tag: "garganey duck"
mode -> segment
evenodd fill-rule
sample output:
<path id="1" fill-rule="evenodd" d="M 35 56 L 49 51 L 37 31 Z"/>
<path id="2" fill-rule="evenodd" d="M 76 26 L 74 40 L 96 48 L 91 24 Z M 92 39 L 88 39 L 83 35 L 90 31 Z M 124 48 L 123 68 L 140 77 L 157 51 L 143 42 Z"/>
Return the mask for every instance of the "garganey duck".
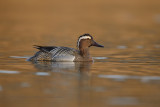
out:
<path id="1" fill-rule="evenodd" d="M 77 43 L 77 47 L 78 49 L 71 48 L 67 47 L 57 46 L 39 46 L 35 45 L 35 48 L 39 49 L 39 50 L 35 55 L 28 59 L 30 61 L 93 61 L 93 60 L 89 53 L 89 47 L 93 46 L 100 47 L 105 47 L 99 44 L 94 41 L 92 36 L 89 34 L 83 34 L 85 35 L 81 35 L 78 39 Z"/>

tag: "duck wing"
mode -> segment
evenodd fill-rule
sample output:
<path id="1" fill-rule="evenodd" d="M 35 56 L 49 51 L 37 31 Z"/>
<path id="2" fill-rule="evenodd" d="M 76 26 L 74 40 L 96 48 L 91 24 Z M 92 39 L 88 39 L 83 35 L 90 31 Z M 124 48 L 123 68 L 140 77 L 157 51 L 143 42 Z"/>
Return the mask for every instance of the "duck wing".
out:
<path id="1" fill-rule="evenodd" d="M 34 56 L 29 59 L 31 61 L 38 61 L 42 60 L 46 61 L 44 60 L 51 61 L 74 61 L 75 58 L 78 54 L 79 56 L 79 51 L 73 48 L 65 47 L 48 46 L 37 46 L 36 44 L 35 48 L 41 50 L 37 52 Z"/>
<path id="2" fill-rule="evenodd" d="M 34 45 L 34 48 L 38 49 L 43 52 L 49 52 L 54 49 L 58 47 L 54 46 L 42 46 Z"/>
<path id="3" fill-rule="evenodd" d="M 78 52 L 76 49 L 67 47 L 59 47 L 55 48 L 49 52 L 52 54 L 52 60 L 55 61 L 73 61 L 75 59 L 75 55 L 79 53 Z"/>

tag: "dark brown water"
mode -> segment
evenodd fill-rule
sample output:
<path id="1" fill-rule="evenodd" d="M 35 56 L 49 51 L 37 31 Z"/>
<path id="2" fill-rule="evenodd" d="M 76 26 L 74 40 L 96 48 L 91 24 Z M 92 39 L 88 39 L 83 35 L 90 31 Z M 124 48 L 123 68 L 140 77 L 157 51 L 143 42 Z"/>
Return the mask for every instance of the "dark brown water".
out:
<path id="1" fill-rule="evenodd" d="M 40 2 L 37 0 L 31 0 L 27 1 L 17 0 L 0 2 L 0 107 L 83 107 L 136 107 L 160 107 L 160 2 L 157 0 L 136 0 L 132 1 L 124 0 L 116 0 L 108 1 L 104 0 L 82 1 L 54 1 L 48 0 L 44 2 Z M 90 33 L 95 39 L 99 43 L 105 46 L 105 48 L 99 48 L 93 47 L 90 49 L 91 53 L 95 60 L 93 63 L 73 62 L 44 62 L 34 63 L 26 61 L 26 58 L 33 55 L 37 50 L 32 48 L 32 45 L 49 45 L 64 46 L 76 48 L 77 37 L 84 33 Z"/>

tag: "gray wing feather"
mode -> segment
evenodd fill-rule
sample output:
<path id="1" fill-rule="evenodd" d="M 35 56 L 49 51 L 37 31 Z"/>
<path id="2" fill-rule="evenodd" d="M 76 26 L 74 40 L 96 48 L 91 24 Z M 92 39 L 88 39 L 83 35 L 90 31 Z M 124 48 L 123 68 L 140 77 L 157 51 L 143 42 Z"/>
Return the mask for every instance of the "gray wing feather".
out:
<path id="1" fill-rule="evenodd" d="M 45 60 L 60 61 L 74 61 L 75 57 L 76 53 L 77 55 L 77 50 L 72 48 L 64 47 L 53 47 L 52 50 L 50 46 L 49 48 L 47 47 L 48 48 L 44 47 L 46 48 L 42 47 L 39 47 L 41 48 L 39 52 L 37 52 L 34 56 L 29 59 L 30 60 L 36 60 L 34 61 L 39 60 Z M 45 49 L 45 52 L 44 50 Z"/>
<path id="2" fill-rule="evenodd" d="M 75 51 L 76 53 L 75 49 L 66 47 L 59 47 L 55 48 L 49 52 L 52 54 L 52 60 L 61 61 L 73 61 L 75 57 Z"/>

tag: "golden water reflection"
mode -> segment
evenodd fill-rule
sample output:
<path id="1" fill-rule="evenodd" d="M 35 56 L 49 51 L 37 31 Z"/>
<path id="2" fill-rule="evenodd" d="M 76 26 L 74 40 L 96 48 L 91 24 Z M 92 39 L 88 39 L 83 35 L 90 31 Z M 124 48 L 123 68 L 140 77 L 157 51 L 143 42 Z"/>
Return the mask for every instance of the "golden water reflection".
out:
<path id="1" fill-rule="evenodd" d="M 44 71 L 59 72 L 68 72 L 66 71 L 72 72 L 70 71 L 75 72 L 82 72 L 80 73 L 85 72 L 90 72 L 90 70 L 91 64 L 94 62 L 58 62 L 42 61 L 36 61 L 31 63 L 35 64 L 34 65 L 36 69 L 37 68 L 39 70 Z"/>

